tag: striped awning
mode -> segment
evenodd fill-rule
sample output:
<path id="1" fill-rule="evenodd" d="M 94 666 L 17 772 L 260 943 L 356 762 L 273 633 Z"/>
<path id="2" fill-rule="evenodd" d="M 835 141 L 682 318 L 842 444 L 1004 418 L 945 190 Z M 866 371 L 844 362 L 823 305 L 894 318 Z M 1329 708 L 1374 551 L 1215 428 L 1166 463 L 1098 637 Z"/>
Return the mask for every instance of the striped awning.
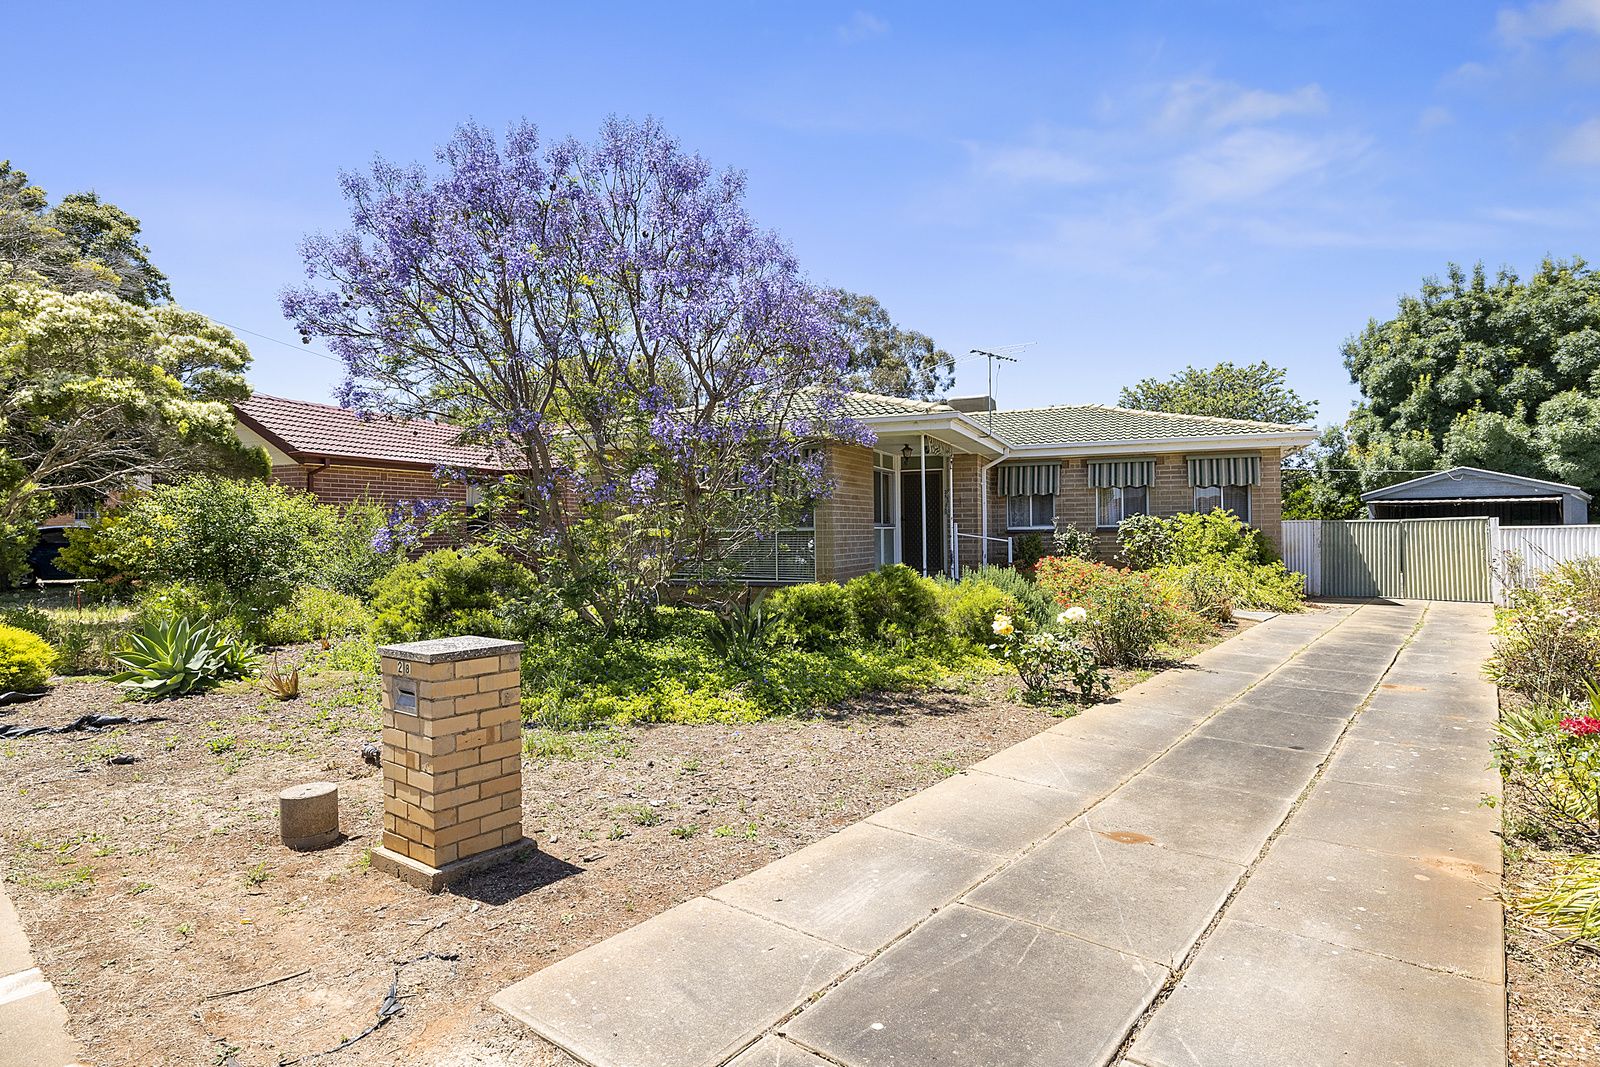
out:
<path id="1" fill-rule="evenodd" d="M 1153 485 L 1155 478 L 1155 460 L 1111 460 L 1107 461 L 1089 461 L 1088 466 L 1088 485 L 1093 488 L 1108 487 L 1139 487 Z"/>
<path id="2" fill-rule="evenodd" d="M 1187 458 L 1189 484 L 1193 487 L 1236 486 L 1260 485 L 1261 481 L 1261 463 L 1259 455 L 1238 455 L 1234 456 L 1207 456 Z"/>
<path id="3" fill-rule="evenodd" d="M 999 493 L 1003 496 L 1025 496 L 1058 493 L 1060 463 L 1041 463 L 1037 464 L 1003 464 L 997 470 Z"/>

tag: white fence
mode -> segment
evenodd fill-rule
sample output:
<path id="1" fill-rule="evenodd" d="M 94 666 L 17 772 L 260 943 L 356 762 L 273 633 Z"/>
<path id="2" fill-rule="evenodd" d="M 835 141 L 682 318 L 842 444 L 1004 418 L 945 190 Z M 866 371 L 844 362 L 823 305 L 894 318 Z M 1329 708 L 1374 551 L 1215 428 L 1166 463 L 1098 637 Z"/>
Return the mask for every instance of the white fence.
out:
<path id="1" fill-rule="evenodd" d="M 1494 579 L 1496 601 L 1503 600 L 1505 586 L 1529 586 L 1541 574 L 1564 562 L 1585 558 L 1600 558 L 1600 525 L 1501 526 L 1497 520 L 1491 520 L 1489 526 L 1489 563 Z M 1323 595 L 1323 522 L 1316 520 L 1285 520 L 1282 525 L 1282 549 L 1286 567 L 1307 576 L 1307 594 L 1314 596 Z"/>
<path id="2" fill-rule="evenodd" d="M 1562 563 L 1584 558 L 1600 558 L 1600 525 L 1501 526 L 1492 523 L 1490 540 L 1491 562 L 1498 581 L 1517 586 L 1528 586 L 1542 573 Z"/>

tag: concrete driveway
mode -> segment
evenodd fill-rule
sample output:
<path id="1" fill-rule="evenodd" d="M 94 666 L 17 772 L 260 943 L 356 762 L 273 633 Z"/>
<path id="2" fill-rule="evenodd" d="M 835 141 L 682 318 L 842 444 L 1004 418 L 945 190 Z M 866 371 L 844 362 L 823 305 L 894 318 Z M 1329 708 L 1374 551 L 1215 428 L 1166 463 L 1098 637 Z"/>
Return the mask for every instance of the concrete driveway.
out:
<path id="1" fill-rule="evenodd" d="M 1486 763 L 1497 701 L 1478 671 L 1489 649 L 1487 605 L 1353 604 L 1268 621 L 1157 678 L 803 850 L 534 974 L 494 998 L 499 1008 L 595 1067 L 885 1067 L 1138 1064 L 1142 1067 L 1268 1067 L 1366 1064 L 1504 1067 L 1505 1035 L 1498 815 L 1479 801 L 1500 787 Z"/>

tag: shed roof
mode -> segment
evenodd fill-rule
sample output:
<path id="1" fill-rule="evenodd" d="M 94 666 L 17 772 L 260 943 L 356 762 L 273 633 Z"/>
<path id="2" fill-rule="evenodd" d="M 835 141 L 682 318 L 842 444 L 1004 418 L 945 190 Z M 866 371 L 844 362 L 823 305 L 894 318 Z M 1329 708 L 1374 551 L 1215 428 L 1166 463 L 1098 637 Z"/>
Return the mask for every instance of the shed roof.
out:
<path id="1" fill-rule="evenodd" d="M 1360 495 L 1363 502 L 1404 501 L 1493 500 L 1549 498 L 1553 496 L 1575 496 L 1587 502 L 1592 497 L 1579 487 L 1564 483 L 1464 466 L 1425 475 Z"/>
<path id="2" fill-rule="evenodd" d="M 365 418 L 355 412 L 336 406 L 257 393 L 234 407 L 239 421 L 297 460 L 329 458 L 375 462 L 380 464 L 429 469 L 440 466 L 492 469 L 500 466 L 486 448 L 461 444 L 459 428 L 426 420 L 407 420 L 377 417 Z"/>

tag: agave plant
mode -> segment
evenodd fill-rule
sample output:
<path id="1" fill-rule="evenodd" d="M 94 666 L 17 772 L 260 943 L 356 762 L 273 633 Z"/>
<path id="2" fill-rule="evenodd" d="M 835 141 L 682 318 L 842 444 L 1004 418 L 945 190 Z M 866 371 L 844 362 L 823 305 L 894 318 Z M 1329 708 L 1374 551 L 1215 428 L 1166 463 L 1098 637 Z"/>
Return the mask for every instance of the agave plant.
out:
<path id="1" fill-rule="evenodd" d="M 201 691 L 228 679 L 241 678 L 255 668 L 256 656 L 253 648 L 229 636 L 214 625 L 180 616 L 150 622 L 139 632 L 130 634 L 122 652 L 114 658 L 124 669 L 111 678 L 138 699 L 156 700 Z"/>

